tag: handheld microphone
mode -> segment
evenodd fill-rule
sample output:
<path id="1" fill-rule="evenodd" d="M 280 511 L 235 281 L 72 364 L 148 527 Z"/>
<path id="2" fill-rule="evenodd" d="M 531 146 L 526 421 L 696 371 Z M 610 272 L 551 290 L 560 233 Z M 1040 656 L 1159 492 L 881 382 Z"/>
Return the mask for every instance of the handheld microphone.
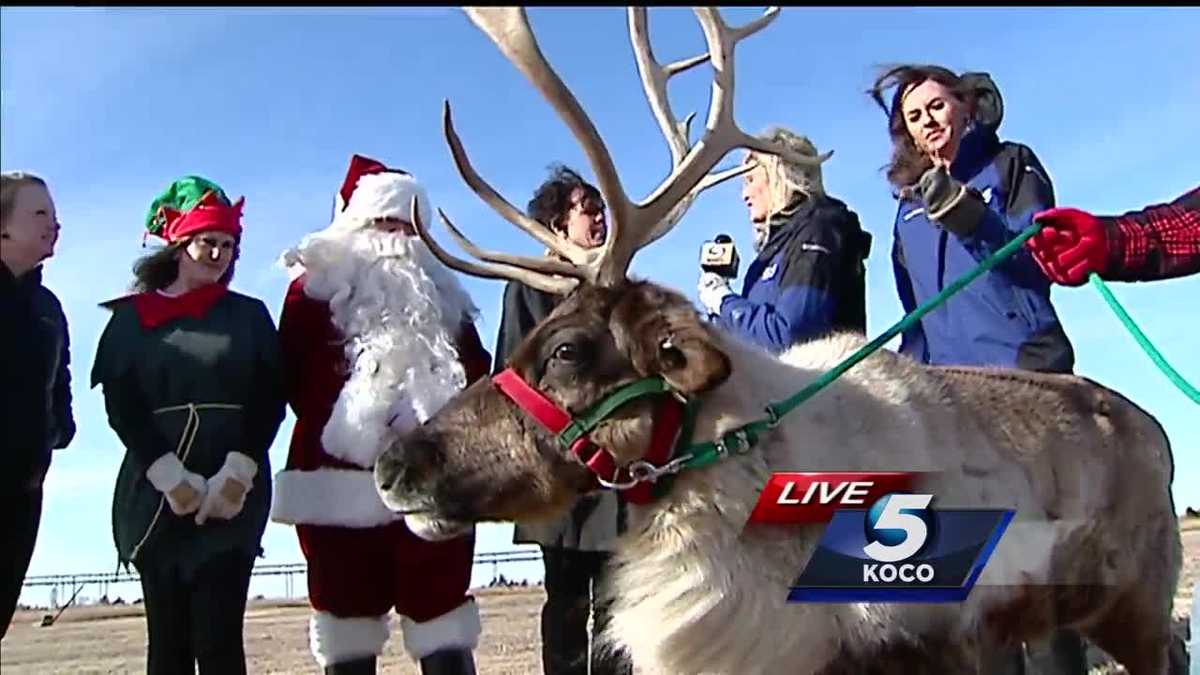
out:
<path id="1" fill-rule="evenodd" d="M 701 248 L 700 265 L 704 271 L 715 273 L 723 277 L 731 279 L 736 278 L 740 262 L 733 240 L 728 234 L 717 234 L 714 240 L 705 242 Z"/>

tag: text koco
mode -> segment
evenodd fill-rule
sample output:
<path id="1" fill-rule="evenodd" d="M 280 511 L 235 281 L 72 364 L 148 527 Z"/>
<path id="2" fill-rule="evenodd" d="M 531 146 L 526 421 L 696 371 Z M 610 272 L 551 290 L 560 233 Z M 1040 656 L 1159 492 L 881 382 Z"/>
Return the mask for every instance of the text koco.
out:
<path id="1" fill-rule="evenodd" d="M 908 563 L 898 565 L 890 563 L 879 564 L 871 563 L 863 565 L 863 575 L 862 582 L 867 583 L 894 583 L 898 581 L 908 583 L 932 583 L 935 573 L 933 566 L 927 563 L 914 564 Z"/>

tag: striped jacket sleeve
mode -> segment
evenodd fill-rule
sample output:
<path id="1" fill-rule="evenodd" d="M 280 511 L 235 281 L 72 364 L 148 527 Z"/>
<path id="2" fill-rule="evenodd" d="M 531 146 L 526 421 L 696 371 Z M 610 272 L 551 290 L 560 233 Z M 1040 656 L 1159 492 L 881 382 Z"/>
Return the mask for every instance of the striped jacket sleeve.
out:
<path id="1" fill-rule="evenodd" d="M 1109 263 L 1103 278 L 1116 281 L 1145 281 L 1180 277 L 1200 272 L 1200 187 L 1196 187 L 1170 203 L 1155 205 L 1119 216 L 1101 218 L 1107 234 Z"/>

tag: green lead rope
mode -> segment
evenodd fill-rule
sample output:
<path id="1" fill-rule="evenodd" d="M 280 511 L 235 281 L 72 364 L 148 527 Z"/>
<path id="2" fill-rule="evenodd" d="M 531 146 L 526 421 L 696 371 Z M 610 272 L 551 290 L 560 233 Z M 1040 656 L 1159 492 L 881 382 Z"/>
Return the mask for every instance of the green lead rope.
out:
<path id="1" fill-rule="evenodd" d="M 1035 222 L 969 272 L 958 279 L 904 317 L 898 322 L 788 399 L 766 405 L 767 418 L 755 421 L 727 433 L 715 441 L 688 446 L 690 435 L 681 435 L 677 456 L 688 458 L 681 463 L 681 468 L 699 468 L 707 466 L 730 454 L 743 454 L 753 447 L 762 433 L 776 426 L 781 418 L 815 395 L 850 369 L 879 349 L 892 338 L 913 326 L 925 316 L 963 288 L 1013 254 L 1044 226 Z M 1163 358 L 1112 295 L 1098 276 L 1093 273 L 1090 280 L 1156 365 L 1181 391 L 1195 402 L 1200 403 L 1200 393 L 1180 376 Z"/>
<path id="2" fill-rule="evenodd" d="M 1094 271 L 1089 277 L 1089 282 L 1101 295 L 1110 308 L 1117 316 L 1147 355 L 1172 383 L 1186 396 L 1196 403 L 1200 405 L 1200 391 L 1184 379 L 1165 359 L 1154 346 L 1113 295 L 1104 282 Z"/>

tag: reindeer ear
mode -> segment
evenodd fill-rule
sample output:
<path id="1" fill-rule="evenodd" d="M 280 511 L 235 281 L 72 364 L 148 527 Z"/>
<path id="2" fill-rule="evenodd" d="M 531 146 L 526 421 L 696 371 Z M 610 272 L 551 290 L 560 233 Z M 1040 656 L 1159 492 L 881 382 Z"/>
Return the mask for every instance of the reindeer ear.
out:
<path id="1" fill-rule="evenodd" d="M 686 327 L 669 332 L 667 336 L 659 340 L 657 353 L 658 371 L 673 388 L 686 394 L 703 393 L 721 384 L 730 376 L 731 368 L 729 357 L 714 344 L 709 334 L 693 316 L 694 328 Z"/>
<path id="2" fill-rule="evenodd" d="M 641 289 L 648 292 L 634 294 L 614 312 L 614 335 L 620 335 L 635 368 L 643 375 L 660 375 L 675 389 L 687 394 L 702 393 L 722 384 L 730 376 L 731 366 L 729 358 L 719 347 L 690 304 L 684 299 L 666 295 L 662 290 L 648 286 Z"/>

